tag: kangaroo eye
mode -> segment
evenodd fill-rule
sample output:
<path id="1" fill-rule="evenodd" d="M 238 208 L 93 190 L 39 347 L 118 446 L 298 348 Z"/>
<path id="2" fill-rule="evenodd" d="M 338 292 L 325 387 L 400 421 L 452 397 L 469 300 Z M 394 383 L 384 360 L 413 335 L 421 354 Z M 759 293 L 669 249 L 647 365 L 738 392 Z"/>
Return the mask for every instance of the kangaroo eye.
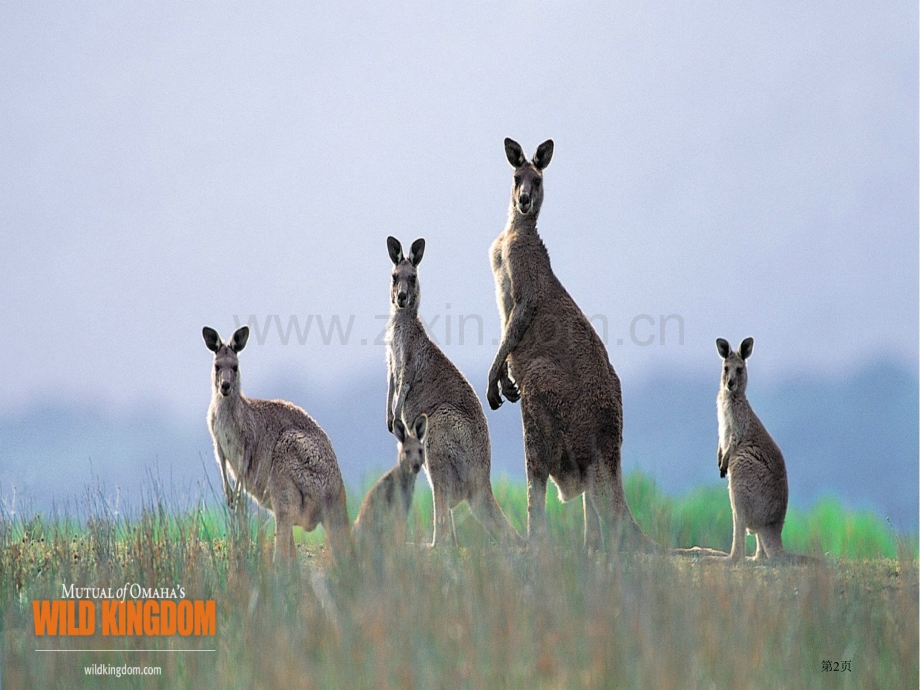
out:
<path id="1" fill-rule="evenodd" d="M 238 372 L 238 365 L 234 365 L 232 368 L 233 372 Z"/>
<path id="2" fill-rule="evenodd" d="M 533 183 L 534 188 L 538 188 L 540 187 L 542 183 L 542 179 L 540 178 L 536 178 Z"/>
<path id="3" fill-rule="evenodd" d="M 217 364 L 216 363 L 214 368 L 216 373 L 219 373 L 220 369 L 220 366 Z"/>
<path id="4" fill-rule="evenodd" d="M 398 278 L 397 275 L 394 274 L 392 277 L 392 282 L 394 285 L 398 282 Z"/>
<path id="5" fill-rule="evenodd" d="M 521 183 L 522 179 L 520 175 L 515 175 L 514 178 L 515 185 L 518 185 L 518 187 Z"/>
<path id="6" fill-rule="evenodd" d="M 415 276 L 411 276 L 409 279 L 409 281 L 410 285 L 415 286 L 416 282 L 416 278 Z"/>

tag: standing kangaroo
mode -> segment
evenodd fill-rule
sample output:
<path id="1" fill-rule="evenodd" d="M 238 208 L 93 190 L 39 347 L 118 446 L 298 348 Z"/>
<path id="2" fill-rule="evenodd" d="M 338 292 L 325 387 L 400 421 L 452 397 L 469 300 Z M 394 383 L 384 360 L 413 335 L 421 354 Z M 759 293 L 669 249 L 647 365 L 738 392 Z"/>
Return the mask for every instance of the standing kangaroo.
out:
<path id="1" fill-rule="evenodd" d="M 733 518 L 733 537 L 730 558 L 736 560 L 743 558 L 746 550 L 745 531 L 756 535 L 755 559 L 783 557 L 785 553 L 781 537 L 788 501 L 788 486 L 784 460 L 781 451 L 752 409 L 746 397 L 747 376 L 746 361 L 752 353 L 753 337 L 743 340 L 737 352 L 733 352 L 728 342 L 721 338 L 716 340 L 717 350 L 723 361 L 720 389 L 717 398 L 719 437 L 717 457 L 721 477 L 728 476 L 728 486 Z"/>
<path id="2" fill-rule="evenodd" d="M 398 239 L 387 237 L 388 252 L 393 264 L 390 297 L 391 306 L 388 327 L 388 352 L 387 427 L 392 433 L 396 419 L 414 419 L 423 412 L 428 416 L 425 469 L 433 491 L 434 505 L 434 525 L 432 547 L 447 541 L 456 545 L 456 535 L 451 510 L 466 499 L 473 514 L 498 542 L 520 542 L 521 538 L 502 512 L 494 497 L 490 481 L 491 448 L 487 422 L 481 405 L 471 385 L 456 367 L 428 337 L 418 314 L 420 295 L 418 268 L 424 254 L 425 240 L 420 238 L 413 243 L 407 257 Z"/>
<path id="3" fill-rule="evenodd" d="M 393 433 L 397 440 L 397 464 L 379 479 L 364 498 L 354 525 L 356 537 L 366 539 L 377 545 L 390 541 L 400 545 L 404 543 L 407 519 L 414 493 L 417 475 L 425 461 L 425 446 L 428 418 L 422 413 L 408 431 L 400 418 L 394 421 Z"/>
<path id="4" fill-rule="evenodd" d="M 229 342 L 223 342 L 215 329 L 203 327 L 203 337 L 207 348 L 215 354 L 212 374 L 212 396 L 208 414 L 208 423 L 220 469 L 225 498 L 231 508 L 238 504 L 242 490 L 275 515 L 275 561 L 292 559 L 295 553 L 293 525 L 297 524 L 309 532 L 322 523 L 328 535 L 333 554 L 339 556 L 348 551 L 351 537 L 344 484 L 330 440 L 323 430 L 304 410 L 286 401 L 249 399 L 242 394 L 238 365 L 238 354 L 245 348 L 249 335 L 249 327 L 243 326 L 236 331 Z"/>
<path id="5" fill-rule="evenodd" d="M 521 400 L 528 492 L 528 535 L 546 532 L 545 502 L 548 478 L 555 482 L 563 502 L 583 494 L 586 545 L 591 551 L 603 546 L 604 538 L 616 540 L 621 536 L 647 547 L 656 546 L 639 529 L 626 502 L 621 479 L 622 409 L 620 381 L 594 328 L 552 271 L 548 252 L 535 227 L 544 196 L 543 173 L 553 156 L 553 140 L 548 140 L 539 145 L 531 162 L 527 160 L 519 143 L 505 138 L 505 154 L 514 171 L 507 225 L 492 245 L 490 252 L 503 337 L 489 372 L 487 398 L 493 411 L 502 404 L 502 396 L 512 403 Z"/>

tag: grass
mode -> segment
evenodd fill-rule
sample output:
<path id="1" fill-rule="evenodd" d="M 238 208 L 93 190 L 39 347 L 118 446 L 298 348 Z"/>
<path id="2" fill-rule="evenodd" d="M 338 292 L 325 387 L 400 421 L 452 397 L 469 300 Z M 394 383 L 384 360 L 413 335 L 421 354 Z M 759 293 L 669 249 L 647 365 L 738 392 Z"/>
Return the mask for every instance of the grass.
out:
<path id="1" fill-rule="evenodd" d="M 900 538 L 873 515 L 849 512 L 828 500 L 806 513 L 791 511 L 784 538 L 791 551 L 827 553 L 825 567 L 727 564 L 622 552 L 588 558 L 579 547 L 582 529 L 580 505 L 548 500 L 552 539 L 546 547 L 510 551 L 492 545 L 466 510 L 456 511 L 461 549 L 407 548 L 369 558 L 331 564 L 319 534 L 301 535 L 297 569 L 271 567 L 272 520 L 254 516 L 241 534 L 223 509 L 201 505 L 182 510 L 155 493 L 135 515 L 114 517 L 98 504 L 90 504 L 81 519 L 0 520 L 0 673 L 2 687 L 91 688 L 102 679 L 84 675 L 83 667 L 95 663 L 163 666 L 160 678 L 122 677 L 117 687 L 661 687 L 915 687 L 918 676 L 918 571 L 916 538 Z M 35 638 L 30 599 L 61 599 L 61 584 L 116 587 L 135 582 L 150 587 L 182 585 L 189 598 L 217 600 L 216 637 Z M 731 519 L 724 490 L 701 490 L 678 500 L 661 494 L 647 477 L 629 475 L 626 494 L 640 524 L 660 543 L 730 547 Z M 523 527 L 527 508 L 522 486 L 500 480 L 495 491 L 510 520 Z M 430 495 L 419 486 L 408 535 L 419 543 L 430 538 Z M 144 652 L 36 653 L 38 648 L 130 648 Z M 851 672 L 822 672 L 823 662 L 850 662 Z M 215 647 L 216 653 L 148 651 Z"/>
<path id="2" fill-rule="evenodd" d="M 669 496 L 660 491 L 653 480 L 640 472 L 633 472 L 625 476 L 624 485 L 628 503 L 641 527 L 658 543 L 672 547 L 707 546 L 726 551 L 730 550 L 732 537 L 732 516 L 726 487 L 700 487 L 681 497 Z M 899 548 L 906 549 L 915 560 L 920 550 L 917 535 L 899 535 L 873 511 L 848 511 L 835 498 L 821 499 L 810 511 L 789 508 L 783 534 L 785 548 L 795 552 L 854 559 L 871 558 L 898 558 Z M 548 492 L 547 511 L 554 540 L 568 543 L 580 541 L 583 535 L 583 512 L 581 500 L 561 504 L 551 484 Z M 521 533 L 526 529 L 526 486 L 503 478 L 493 482 L 495 494 L 506 515 Z M 411 523 L 415 534 L 421 539 L 429 539 L 433 518 L 431 494 L 424 476 L 418 480 Z M 454 511 L 459 542 L 485 546 L 489 539 L 464 504 Z M 321 528 L 309 535 L 299 535 L 302 543 L 321 544 L 325 539 Z M 358 494 L 352 494 L 348 508 L 355 514 L 359 505 Z M 755 545 L 754 536 L 748 535 L 748 553 L 752 555 Z"/>

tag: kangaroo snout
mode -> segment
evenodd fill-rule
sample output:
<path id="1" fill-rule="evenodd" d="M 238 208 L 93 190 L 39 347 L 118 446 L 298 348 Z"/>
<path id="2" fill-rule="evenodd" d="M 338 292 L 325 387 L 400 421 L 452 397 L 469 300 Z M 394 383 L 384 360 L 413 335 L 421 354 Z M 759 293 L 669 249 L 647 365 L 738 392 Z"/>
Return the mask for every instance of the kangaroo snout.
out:
<path id="1" fill-rule="evenodd" d="M 397 305 L 400 309 L 405 308 L 408 301 L 408 295 L 406 291 L 401 291 L 397 293 L 396 300 Z"/>
<path id="2" fill-rule="evenodd" d="M 231 386 L 230 382 L 226 380 L 222 380 L 220 383 L 220 391 L 223 396 L 229 395 L 231 390 Z"/>

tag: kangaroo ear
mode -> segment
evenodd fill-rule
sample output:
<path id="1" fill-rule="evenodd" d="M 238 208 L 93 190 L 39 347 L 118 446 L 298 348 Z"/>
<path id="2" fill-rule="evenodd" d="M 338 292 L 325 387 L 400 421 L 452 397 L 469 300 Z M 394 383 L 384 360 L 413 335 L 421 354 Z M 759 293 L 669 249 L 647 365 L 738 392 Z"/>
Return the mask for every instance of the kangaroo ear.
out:
<path id="1" fill-rule="evenodd" d="M 395 419 L 393 427 L 393 433 L 399 443 L 401 444 L 405 443 L 407 436 L 408 436 L 406 428 L 401 419 Z"/>
<path id="2" fill-rule="evenodd" d="M 554 143 L 552 139 L 549 139 L 540 144 L 537 149 L 533 159 L 533 163 L 537 169 L 542 170 L 548 166 L 552 158 L 554 149 Z"/>
<path id="3" fill-rule="evenodd" d="M 743 340 L 739 348 L 739 353 L 742 359 L 745 360 L 751 355 L 753 348 L 754 342 L 752 337 L 749 337 Z"/>
<path id="4" fill-rule="evenodd" d="M 717 338 L 716 343 L 717 351 L 722 359 L 726 359 L 731 352 L 731 348 L 729 344 L 726 340 L 722 338 Z"/>
<path id="5" fill-rule="evenodd" d="M 219 335 L 217 331 L 209 327 L 205 326 L 202 332 L 203 338 L 207 348 L 211 351 L 216 353 L 220 348 L 222 343 Z"/>
<path id="6" fill-rule="evenodd" d="M 504 145 L 507 159 L 511 166 L 515 168 L 522 166 L 527 161 L 522 147 L 515 141 L 509 138 L 505 138 Z"/>
<path id="7" fill-rule="evenodd" d="M 424 441 L 427 431 L 428 418 L 426 414 L 422 413 L 416 419 L 414 423 L 414 432 L 416 437 L 420 442 Z"/>
<path id="8" fill-rule="evenodd" d="M 250 332 L 248 326 L 242 326 L 234 333 L 228 347 L 235 353 L 238 353 L 244 349 L 248 340 Z"/>
<path id="9" fill-rule="evenodd" d="M 396 265 L 403 260 L 404 256 L 401 244 L 396 238 L 389 236 L 387 239 L 388 252 L 392 262 Z"/>
<path id="10" fill-rule="evenodd" d="M 412 264 L 417 267 L 421 261 L 424 254 L 425 246 L 425 238 L 418 238 L 413 243 L 410 250 L 409 259 Z"/>

